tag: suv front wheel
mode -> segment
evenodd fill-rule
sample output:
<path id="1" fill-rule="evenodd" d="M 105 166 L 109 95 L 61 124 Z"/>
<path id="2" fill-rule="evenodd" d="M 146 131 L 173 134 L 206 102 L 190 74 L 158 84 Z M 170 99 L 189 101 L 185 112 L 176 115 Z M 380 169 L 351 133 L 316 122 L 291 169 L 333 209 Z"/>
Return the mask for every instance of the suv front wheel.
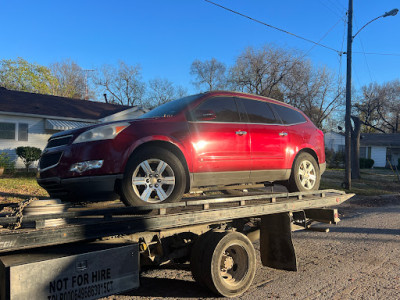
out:
<path id="1" fill-rule="evenodd" d="M 186 180 L 185 171 L 182 163 L 174 154 L 167 150 L 161 148 L 151 147 L 147 147 L 140 150 L 131 157 L 127 163 L 121 185 L 120 196 L 123 203 L 128 206 L 138 206 L 179 201 L 182 197 L 186 186 Z"/>

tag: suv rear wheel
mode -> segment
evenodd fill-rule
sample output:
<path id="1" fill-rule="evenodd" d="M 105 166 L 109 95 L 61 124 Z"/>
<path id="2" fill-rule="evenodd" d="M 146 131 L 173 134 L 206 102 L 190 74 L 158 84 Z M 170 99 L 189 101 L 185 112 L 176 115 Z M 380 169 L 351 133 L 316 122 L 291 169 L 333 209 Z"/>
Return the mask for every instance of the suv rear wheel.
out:
<path id="1" fill-rule="evenodd" d="M 182 198 L 186 185 L 186 180 L 185 171 L 182 163 L 174 154 L 167 150 L 161 148 L 149 147 L 140 150 L 131 157 L 127 164 L 122 181 L 120 194 L 121 200 L 125 205 L 132 206 L 139 206 L 178 201 Z"/>
<path id="2" fill-rule="evenodd" d="M 294 192 L 301 191 L 299 192 L 318 190 L 320 183 L 320 172 L 319 167 L 314 157 L 310 153 L 303 152 L 296 158 L 293 164 L 291 176 L 289 180 L 288 188 L 289 192 Z"/>

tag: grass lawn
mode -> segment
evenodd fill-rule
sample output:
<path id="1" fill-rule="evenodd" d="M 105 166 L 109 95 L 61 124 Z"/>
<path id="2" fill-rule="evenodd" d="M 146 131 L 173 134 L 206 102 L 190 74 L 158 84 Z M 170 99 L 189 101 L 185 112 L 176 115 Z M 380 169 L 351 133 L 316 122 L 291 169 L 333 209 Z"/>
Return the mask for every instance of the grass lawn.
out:
<path id="1" fill-rule="evenodd" d="M 32 174 L 27 175 L 18 173 L 14 175 L 5 175 L 2 177 L 0 177 L 0 204 L 8 203 L 17 202 L 34 197 L 38 197 L 42 198 L 49 197 L 48 193 L 42 188 L 37 184 L 35 176 Z"/>
<path id="2" fill-rule="evenodd" d="M 372 196 L 388 194 L 396 194 L 400 193 L 400 183 L 396 174 L 387 169 L 361 169 L 361 179 L 352 179 L 352 190 L 345 190 L 347 192 L 351 192 L 360 195 Z M 325 173 L 322 176 L 320 189 L 337 189 L 344 190 L 341 185 L 344 180 L 344 176 L 345 174 L 344 169 L 327 169 Z"/>

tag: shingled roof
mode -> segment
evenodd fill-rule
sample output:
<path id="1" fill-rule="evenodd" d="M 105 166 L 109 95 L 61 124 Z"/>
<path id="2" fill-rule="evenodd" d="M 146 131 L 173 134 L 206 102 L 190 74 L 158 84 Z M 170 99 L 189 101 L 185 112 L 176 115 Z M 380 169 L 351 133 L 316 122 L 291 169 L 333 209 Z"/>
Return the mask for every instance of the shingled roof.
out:
<path id="1" fill-rule="evenodd" d="M 116 105 L 86 100 L 81 100 L 55 96 L 16 91 L 9 90 L 0 86 L 0 112 L 5 112 L 26 114 L 41 115 L 47 116 L 68 118 L 81 119 L 97 120 L 119 112 L 131 108 L 131 106 Z"/>
<path id="2" fill-rule="evenodd" d="M 361 136 L 360 140 L 360 144 L 363 146 L 383 146 L 400 147 L 400 133 L 387 134 L 375 133 L 362 133 Z"/>

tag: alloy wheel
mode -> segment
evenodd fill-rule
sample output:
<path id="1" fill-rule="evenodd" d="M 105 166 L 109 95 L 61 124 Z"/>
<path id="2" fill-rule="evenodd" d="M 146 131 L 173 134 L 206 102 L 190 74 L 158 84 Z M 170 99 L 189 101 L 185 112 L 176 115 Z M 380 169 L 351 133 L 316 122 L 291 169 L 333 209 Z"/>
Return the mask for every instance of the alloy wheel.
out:
<path id="1" fill-rule="evenodd" d="M 300 184 L 301 182 L 302 187 L 306 189 L 307 190 L 311 190 L 314 186 L 316 182 L 317 177 L 316 176 L 316 171 L 313 164 L 308 160 L 304 160 L 300 163 L 298 173 Z"/>
<path id="2" fill-rule="evenodd" d="M 175 185 L 175 175 L 171 167 L 164 161 L 160 159 L 148 159 L 141 162 L 134 171 L 132 177 L 132 186 L 135 193 L 142 200 L 149 203 L 159 203 L 165 201 L 170 196 L 174 189 Z"/>

